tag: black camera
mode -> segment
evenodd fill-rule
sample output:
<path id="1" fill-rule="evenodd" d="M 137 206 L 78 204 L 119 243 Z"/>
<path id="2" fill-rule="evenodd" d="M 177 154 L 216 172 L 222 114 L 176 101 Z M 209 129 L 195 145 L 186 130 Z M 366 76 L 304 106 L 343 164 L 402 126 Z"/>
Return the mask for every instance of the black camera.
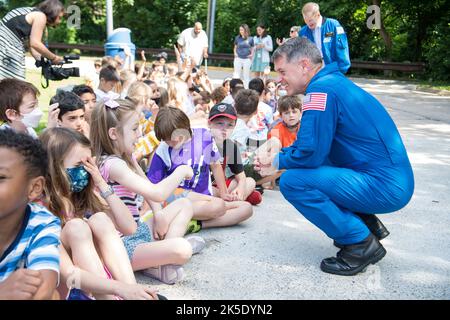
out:
<path id="1" fill-rule="evenodd" d="M 36 61 L 35 65 L 42 68 L 42 72 L 41 74 L 46 80 L 46 85 L 41 83 L 43 88 L 47 88 L 49 85 L 49 80 L 59 81 L 71 77 L 80 77 L 79 68 L 75 67 L 69 68 L 63 68 L 62 65 L 72 63 L 72 60 L 79 60 L 80 57 L 77 55 L 65 55 L 63 61 L 56 66 L 52 65 L 51 61 L 42 57 L 40 61 Z"/>

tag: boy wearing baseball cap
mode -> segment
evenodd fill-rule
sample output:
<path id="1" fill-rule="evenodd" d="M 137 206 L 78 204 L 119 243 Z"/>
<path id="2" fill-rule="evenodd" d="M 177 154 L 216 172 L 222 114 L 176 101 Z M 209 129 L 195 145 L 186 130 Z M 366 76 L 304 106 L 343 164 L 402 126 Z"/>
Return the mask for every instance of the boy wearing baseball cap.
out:
<path id="1" fill-rule="evenodd" d="M 237 115 L 234 107 L 230 104 L 221 102 L 212 107 L 209 114 L 208 124 L 219 151 L 222 156 L 221 164 L 224 170 L 228 192 L 233 195 L 239 200 L 245 200 L 253 205 L 259 204 L 262 200 L 261 194 L 255 190 L 255 179 L 246 177 L 239 148 L 235 142 L 229 139 L 236 125 Z M 214 194 L 219 193 L 218 189 L 214 188 Z"/>

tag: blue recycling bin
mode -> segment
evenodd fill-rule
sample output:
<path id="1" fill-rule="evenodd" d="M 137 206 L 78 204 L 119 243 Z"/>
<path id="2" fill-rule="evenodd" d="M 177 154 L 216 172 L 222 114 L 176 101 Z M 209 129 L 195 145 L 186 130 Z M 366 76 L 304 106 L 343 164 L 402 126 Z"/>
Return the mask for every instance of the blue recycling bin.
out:
<path id="1" fill-rule="evenodd" d="M 105 54 L 108 56 L 115 57 L 117 54 L 124 62 L 126 57 L 124 50 L 126 46 L 130 48 L 132 62 L 134 62 L 135 57 L 136 47 L 131 41 L 131 30 L 127 28 L 119 28 L 114 30 L 108 38 L 106 43 L 104 47 L 105 49 Z"/>

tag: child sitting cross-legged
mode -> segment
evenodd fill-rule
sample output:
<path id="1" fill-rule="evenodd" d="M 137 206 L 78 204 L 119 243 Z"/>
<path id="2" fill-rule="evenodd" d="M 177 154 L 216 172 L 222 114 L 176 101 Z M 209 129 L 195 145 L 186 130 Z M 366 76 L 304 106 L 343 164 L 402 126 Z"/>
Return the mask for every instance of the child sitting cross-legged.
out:
<path id="1" fill-rule="evenodd" d="M 219 103 L 212 108 L 209 114 L 209 127 L 216 143 L 222 156 L 222 165 L 225 171 L 226 183 L 229 193 L 236 195 L 238 200 L 245 200 L 254 205 L 259 204 L 262 200 L 261 194 L 255 190 L 255 180 L 250 177 L 246 177 L 239 148 L 235 142 L 229 139 L 236 125 L 237 115 L 233 106 L 225 103 Z M 218 191 L 215 187 L 216 193 Z"/>
<path id="2" fill-rule="evenodd" d="M 60 220 L 45 208 L 32 202 L 40 198 L 43 193 L 47 171 L 47 156 L 39 141 L 23 133 L 17 133 L 9 129 L 0 130 L 0 300 L 17 300 L 58 299 L 59 297 L 56 291 L 60 269 L 59 260 L 60 228 Z"/>
<path id="3" fill-rule="evenodd" d="M 47 130 L 39 137 L 47 151 L 49 165 L 44 204 L 61 219 L 62 223 L 60 254 L 61 281 L 58 289 L 61 295 L 69 300 L 90 299 L 115 299 L 119 297 L 123 299 L 157 299 L 156 292 L 144 286 L 137 284 L 127 253 L 116 228 L 120 228 L 125 235 L 133 234 L 137 227 L 128 209 L 117 195 L 110 192 L 109 187 L 102 177 L 93 159 L 89 140 L 79 132 L 65 128 L 52 128 Z"/>
<path id="4" fill-rule="evenodd" d="M 156 137 L 161 141 L 153 157 L 147 176 L 154 183 L 158 183 L 167 177 L 171 177 L 181 167 L 186 165 L 192 168 L 194 175 L 190 178 L 185 179 L 181 184 L 179 189 L 166 201 L 170 203 L 177 199 L 186 198 L 192 201 L 193 211 L 193 220 L 188 231 L 196 232 L 202 228 L 231 226 L 239 223 L 249 218 L 252 214 L 252 206 L 247 202 L 238 200 L 236 194 L 230 194 L 225 183 L 224 173 L 220 161 L 221 156 L 208 129 L 204 128 L 191 128 L 189 119 L 183 111 L 174 107 L 167 107 L 160 110 L 156 119 L 155 126 Z M 211 171 L 214 176 L 218 186 L 220 198 L 212 196 Z"/>
<path id="5" fill-rule="evenodd" d="M 135 221 L 136 231 L 129 235 L 122 238 L 134 271 L 143 270 L 146 274 L 169 284 L 182 280 L 184 273 L 182 266 L 188 261 L 193 253 L 197 253 L 204 248 L 206 242 L 200 237 L 196 236 L 186 239 L 182 238 L 192 217 L 192 206 L 189 200 L 181 199 L 174 201 L 162 209 L 160 203 L 168 198 L 185 178 L 190 179 L 193 174 L 192 169 L 188 166 L 181 166 L 170 176 L 154 184 L 149 181 L 133 156 L 135 145 L 140 135 L 139 128 L 140 111 L 136 110 L 136 104 L 130 99 L 117 99 L 99 103 L 94 110 L 92 116 L 92 123 L 98 124 L 91 127 L 90 136 L 101 174 L 114 192 L 119 196 L 129 209 L 124 215 L 132 215 Z M 151 212 L 141 212 L 140 208 L 148 205 L 152 208 Z M 116 224 L 119 231 L 128 234 L 120 225 Z M 141 205 L 138 195 L 142 196 L 146 203 Z"/>

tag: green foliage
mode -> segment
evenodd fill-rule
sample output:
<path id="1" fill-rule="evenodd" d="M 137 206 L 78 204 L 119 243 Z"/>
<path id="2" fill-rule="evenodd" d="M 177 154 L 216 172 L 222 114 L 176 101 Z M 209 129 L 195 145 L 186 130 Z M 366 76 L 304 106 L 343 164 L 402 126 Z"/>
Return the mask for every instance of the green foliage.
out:
<path id="1" fill-rule="evenodd" d="M 355 60 L 365 60 L 411 62 L 422 61 L 428 64 L 426 78 L 448 80 L 450 64 L 448 52 L 450 48 L 449 28 L 450 14 L 450 1 L 445 0 L 412 1 L 408 0 L 329 0 L 320 2 L 322 16 L 338 19 L 345 29 L 349 40 L 351 58 Z M 208 0 L 115 0 L 114 5 L 114 27 L 126 27 L 132 30 L 132 40 L 138 47 L 171 48 L 176 42 L 178 34 L 187 27 L 192 27 L 195 21 L 201 21 L 206 29 L 207 21 Z M 304 25 L 300 9 L 308 0 L 217 0 L 214 46 L 214 52 L 232 53 L 233 41 L 241 24 L 245 23 L 249 25 L 253 35 L 258 23 L 265 24 L 275 43 L 276 38 L 288 37 L 289 28 L 294 25 Z M 104 44 L 106 36 L 105 0 L 71 0 L 64 1 L 66 5 L 75 4 L 81 8 L 81 29 L 67 29 L 65 22 L 49 31 L 49 41 L 71 43 L 94 44 Z M 368 16 L 366 12 L 368 6 L 376 3 L 381 4 L 381 16 L 386 32 L 392 40 L 392 47 L 388 47 L 379 30 L 371 30 L 367 28 L 366 23 Z M 0 14 L 4 15 L 10 9 L 21 6 L 31 6 L 39 0 L 0 0 Z"/>

